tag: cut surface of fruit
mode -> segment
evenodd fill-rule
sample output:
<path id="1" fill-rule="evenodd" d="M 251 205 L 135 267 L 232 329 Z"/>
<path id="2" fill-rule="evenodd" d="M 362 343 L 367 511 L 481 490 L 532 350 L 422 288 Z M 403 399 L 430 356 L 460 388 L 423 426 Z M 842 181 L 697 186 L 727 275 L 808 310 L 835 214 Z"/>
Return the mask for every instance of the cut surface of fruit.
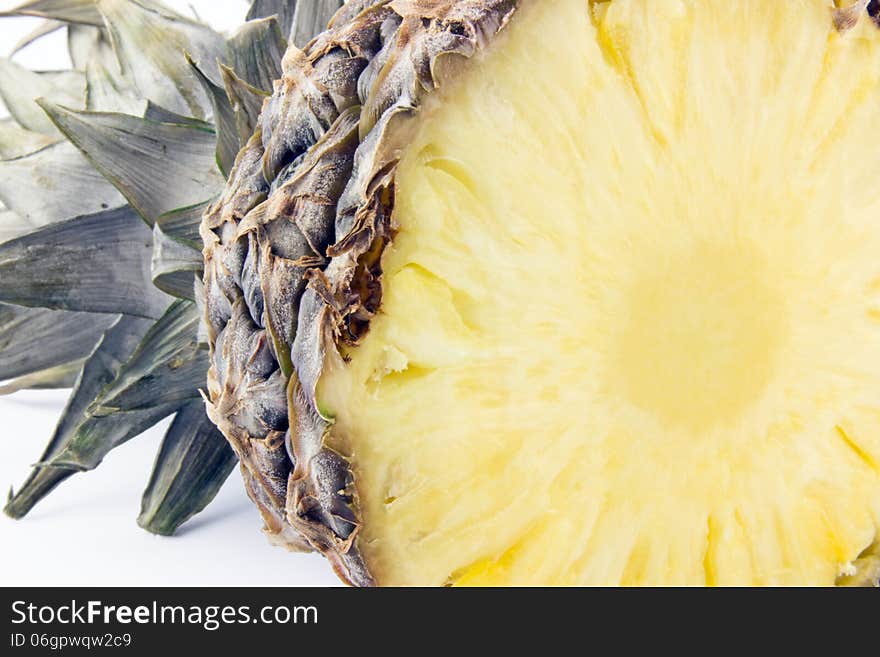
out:
<path id="1" fill-rule="evenodd" d="M 363 524 L 357 544 L 379 584 L 831 584 L 877 539 L 880 516 L 880 192 L 875 180 L 880 154 L 872 139 L 880 97 L 880 30 L 865 17 L 851 31 L 837 33 L 826 1 L 622 0 L 601 3 L 525 1 L 487 53 L 467 63 L 461 75 L 428 98 L 397 172 L 394 218 L 399 232 L 383 256 L 383 304 L 361 344 L 328 355 L 318 392 L 319 408 L 334 421 L 327 443 L 351 460 Z"/>

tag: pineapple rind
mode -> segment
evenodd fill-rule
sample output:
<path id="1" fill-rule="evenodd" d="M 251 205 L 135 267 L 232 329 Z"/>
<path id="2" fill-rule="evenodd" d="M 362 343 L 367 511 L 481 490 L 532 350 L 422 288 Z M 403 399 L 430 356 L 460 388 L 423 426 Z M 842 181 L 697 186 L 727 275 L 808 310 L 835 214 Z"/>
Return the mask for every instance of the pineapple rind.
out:
<path id="1" fill-rule="evenodd" d="M 223 198 L 207 211 L 202 227 L 206 264 L 206 309 L 215 359 L 209 377 L 209 412 L 240 455 L 251 495 L 261 509 L 269 534 L 289 537 L 296 548 L 306 544 L 325 552 L 341 576 L 356 584 L 374 583 L 354 544 L 359 528 L 348 461 L 322 444 L 328 425 L 314 401 L 314 388 L 322 368 L 323 355 L 343 335 L 355 343 L 379 303 L 378 271 L 371 270 L 390 235 L 390 190 L 398 146 L 404 142 L 420 99 L 451 69 L 452 55 L 472 56 L 505 24 L 516 3 L 511 0 L 488 0 L 481 2 L 426 2 L 361 0 L 345 4 L 326 31 L 301 51 L 291 47 L 283 60 L 284 76 L 263 109 L 260 132 L 240 154 Z M 288 381 L 282 369 L 289 352 L 295 375 Z M 289 433 L 280 413 L 289 403 Z"/>

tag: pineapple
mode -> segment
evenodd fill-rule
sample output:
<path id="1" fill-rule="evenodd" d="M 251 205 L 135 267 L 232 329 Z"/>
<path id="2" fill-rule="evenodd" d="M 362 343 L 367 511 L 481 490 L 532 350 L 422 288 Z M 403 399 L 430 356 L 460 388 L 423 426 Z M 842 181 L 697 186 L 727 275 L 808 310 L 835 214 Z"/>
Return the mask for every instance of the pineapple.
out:
<path id="1" fill-rule="evenodd" d="M 150 532 L 169 535 L 212 500 L 238 459 L 206 414 L 201 394 L 208 368 L 209 350 L 201 318 L 199 281 L 203 267 L 198 227 L 205 205 L 222 192 L 226 174 L 242 144 L 250 138 L 263 101 L 271 94 L 289 41 L 303 46 L 343 3 L 329 0 L 301 4 L 255 0 L 244 24 L 226 36 L 153 0 L 31 0 L 0 15 L 40 17 L 44 22 L 15 49 L 64 27 L 74 69 L 35 73 L 8 59 L 0 59 L 0 95 L 12 118 L 0 121 L 0 380 L 0 395 L 28 388 L 73 388 L 70 400 L 45 451 L 27 481 L 11 493 L 4 512 L 18 519 L 69 476 L 95 468 L 110 451 L 168 416 L 174 416 L 154 465 L 137 522 Z"/>
<path id="2" fill-rule="evenodd" d="M 41 75 L 42 107 L 6 101 L 21 126 L 2 140 L 10 178 L 21 187 L 61 161 L 97 191 L 36 200 L 0 182 L 4 225 L 37 224 L 36 231 L 0 244 L 0 297 L 9 319 L 11 387 L 79 382 L 40 467 L 6 507 L 19 516 L 71 472 L 95 467 L 105 453 L 161 416 L 178 413 L 157 461 L 140 519 L 149 530 L 170 532 L 206 504 L 236 458 L 273 543 L 324 552 L 344 580 L 357 585 L 876 585 L 880 576 L 880 236 L 870 129 L 880 91 L 880 33 L 866 2 L 679 0 L 350 0 L 313 40 L 310 27 L 328 20 L 333 3 L 255 3 L 251 18 L 270 10 L 279 18 L 250 21 L 221 47 L 209 31 L 142 0 L 97 0 L 100 17 L 72 50 L 89 63 L 112 52 L 122 64 L 121 74 L 85 74 L 86 100 L 113 104 L 108 114 L 70 108 L 71 81 Z M 176 30 L 172 44 L 190 44 L 186 61 L 128 30 L 145 22 Z M 34 350 L 63 326 L 80 327 L 54 361 Z M 24 341 L 21 325 L 40 327 Z M 72 203 L 79 217 L 60 216 Z M 200 237 L 204 259 L 192 257 Z"/>

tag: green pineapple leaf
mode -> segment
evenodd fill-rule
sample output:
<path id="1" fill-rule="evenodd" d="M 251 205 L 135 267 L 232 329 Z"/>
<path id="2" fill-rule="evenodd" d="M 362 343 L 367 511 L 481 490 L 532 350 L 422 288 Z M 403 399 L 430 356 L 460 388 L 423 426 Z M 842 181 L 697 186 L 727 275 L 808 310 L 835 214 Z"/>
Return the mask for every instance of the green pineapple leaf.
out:
<path id="1" fill-rule="evenodd" d="M 8 209 L 0 201 L 0 243 L 19 237 L 33 230 L 34 226 L 29 222 L 13 211 Z"/>
<path id="2" fill-rule="evenodd" d="M 142 96 L 171 111 L 204 119 L 209 115 L 210 105 L 184 57 L 184 52 L 188 52 L 203 68 L 208 75 L 219 79 L 216 63 L 224 55 L 224 38 L 207 26 L 182 16 L 157 3 L 140 0 L 97 0 L 97 7 L 103 17 L 123 72 L 130 78 Z"/>
<path id="3" fill-rule="evenodd" d="M 24 156 L 57 142 L 59 138 L 54 138 L 50 136 L 23 128 L 12 120 L 0 120 L 0 161 Z"/>
<path id="4" fill-rule="evenodd" d="M 73 23 L 69 23 L 67 29 L 67 40 L 68 52 L 74 69 L 85 71 L 87 64 L 95 53 L 105 58 L 108 52 L 113 57 L 107 57 L 106 63 L 110 69 L 121 75 L 118 59 L 110 44 L 109 34 L 101 27 Z"/>
<path id="5" fill-rule="evenodd" d="M 130 207 L 122 207 L 51 224 L 28 234 L 0 244 L 0 301 L 26 306 L 112 314 L 123 313 L 141 317 L 156 318 L 161 316 L 170 301 L 169 297 L 153 286 L 151 276 L 152 232 Z"/>
<path id="6" fill-rule="evenodd" d="M 72 388 L 75 384 L 85 360 L 77 360 L 16 378 L 0 385 L 0 396 L 7 395 L 26 389 L 49 389 Z"/>
<path id="7" fill-rule="evenodd" d="M 204 124 L 162 122 L 122 114 L 81 112 L 43 102 L 44 108 L 58 127 L 91 161 L 95 166 L 123 195 L 151 226 L 158 216 L 171 210 L 201 202 L 216 196 L 223 187 L 223 180 L 214 162 L 216 134 Z"/>
<path id="8" fill-rule="evenodd" d="M 20 518 L 60 483 L 77 472 L 93 468 L 116 446 L 135 436 L 174 411 L 174 407 L 155 407 L 146 411 L 116 414 L 100 418 L 91 417 L 87 412 L 88 407 L 104 387 L 112 381 L 153 323 L 149 320 L 131 317 L 120 317 L 105 333 L 83 366 L 76 386 L 49 443 L 45 449 L 39 463 L 21 488 L 12 495 L 4 510 L 10 516 Z"/>
<path id="9" fill-rule="evenodd" d="M 151 263 L 152 279 L 155 286 L 169 294 L 184 299 L 194 299 L 194 279 L 201 276 L 203 269 L 203 259 L 199 243 L 175 237 L 165 232 L 161 224 L 157 221 L 153 230 L 153 254 Z"/>
<path id="10" fill-rule="evenodd" d="M 136 89 L 132 80 L 121 71 L 115 54 L 108 40 L 104 39 L 102 31 L 97 31 L 93 42 L 84 46 L 87 48 L 81 56 L 83 60 L 82 64 L 86 77 L 86 108 L 92 111 L 111 112 L 142 116 L 146 110 L 147 102 Z"/>
<path id="11" fill-rule="evenodd" d="M 299 48 L 304 48 L 315 36 L 325 30 L 333 16 L 344 4 L 344 0 L 312 0 L 310 1 L 296 3 L 296 8 L 288 41 Z"/>
<path id="12" fill-rule="evenodd" d="M 90 406 L 89 413 L 98 417 L 123 411 L 138 410 L 168 404 L 181 404 L 200 397 L 199 388 L 205 385 L 204 375 L 208 366 L 208 346 L 199 342 L 197 336 L 201 317 L 194 301 L 178 300 L 169 307 L 167 311 L 148 331 L 130 359 L 120 369 L 114 381 L 107 386 Z"/>
<path id="13" fill-rule="evenodd" d="M 100 338 L 115 320 L 113 315 L 83 313 L 33 308 L 0 304 L 0 379 L 13 379 L 83 359 L 91 353 Z"/>
<path id="14" fill-rule="evenodd" d="M 48 135 L 58 137 L 58 132 L 49 119 L 34 100 L 38 98 L 43 98 L 75 107 L 83 107 L 85 103 L 85 79 L 82 73 L 74 71 L 62 76 L 33 72 L 6 58 L 0 58 L 0 97 L 6 106 L 10 114 L 23 128 Z"/>
<path id="15" fill-rule="evenodd" d="M 177 414 L 162 442 L 149 483 L 143 495 L 140 515 L 137 520 L 139 525 L 150 532 L 162 535 L 172 535 L 183 523 L 206 507 L 218 492 L 237 462 L 237 457 L 224 437 L 208 418 L 202 399 L 186 404 Z"/>
<path id="16" fill-rule="evenodd" d="M 236 127 L 238 131 L 239 143 L 243 146 L 248 142 L 256 130 L 263 103 L 268 96 L 268 94 L 250 85 L 239 77 L 228 67 L 221 65 L 221 73 L 225 90 L 234 112 Z"/>
<path id="17" fill-rule="evenodd" d="M 304 47 L 314 36 L 324 30 L 332 17 L 340 7 L 344 4 L 344 0 L 311 0 L 304 2 L 297 2 L 290 0 L 253 0 L 247 15 L 247 20 L 276 16 L 283 34 L 287 40 L 300 48 Z"/>
<path id="18" fill-rule="evenodd" d="M 281 30 L 278 20 L 274 16 L 252 21 L 241 26 L 228 40 L 227 45 L 229 67 L 242 79 L 250 85 L 268 94 L 272 92 L 274 81 L 279 79 L 282 73 L 281 62 L 287 47 L 287 41 Z"/>
<path id="19" fill-rule="evenodd" d="M 162 215 L 158 218 L 156 223 L 160 226 L 164 234 L 178 240 L 188 241 L 195 245 L 200 251 L 202 247 L 199 229 L 202 217 L 210 202 L 205 202 L 194 205 L 173 210 Z"/>
<path id="20" fill-rule="evenodd" d="M 194 61 L 187 57 L 189 64 L 211 101 L 213 109 L 213 117 L 216 128 L 216 142 L 215 157 L 216 165 L 225 176 L 230 172 L 240 148 L 240 144 L 236 124 L 236 116 L 225 90 L 216 84 L 204 74 Z"/>
<path id="21" fill-rule="evenodd" d="M 65 22 L 49 19 L 45 19 L 39 23 L 36 27 L 17 42 L 8 53 L 9 58 L 13 56 L 21 50 L 43 37 L 53 33 L 65 26 Z"/>
<path id="22" fill-rule="evenodd" d="M 97 9 L 95 0 L 32 0 L 7 11 L 0 12 L 0 17 L 11 16 L 25 16 L 38 17 L 73 23 L 97 26 L 103 25 L 103 20 Z"/>
<path id="23" fill-rule="evenodd" d="M 72 217 L 98 212 L 125 204 L 125 200 L 113 186 L 107 182 L 83 155 L 69 142 L 59 142 L 24 156 L 0 161 L 0 200 L 35 228 Z M 83 193 L 84 189 L 90 190 L 88 194 Z"/>
<path id="24" fill-rule="evenodd" d="M 249 21 L 275 16 L 278 22 L 279 27 L 286 39 L 290 33 L 293 22 L 297 4 L 296 0 L 253 0 L 246 15 L 246 20 Z"/>
<path id="25" fill-rule="evenodd" d="M 194 288 L 200 281 L 203 270 L 202 244 L 199 229 L 201 218 L 208 205 L 208 202 L 172 211 L 159 217 L 154 227 L 154 250 L 151 264 L 154 284 L 161 289 L 181 298 L 192 299 L 197 296 Z"/>
<path id="26" fill-rule="evenodd" d="M 159 123 L 167 123 L 192 127 L 213 133 L 215 130 L 213 123 L 205 120 L 189 116 L 178 114 L 159 105 L 150 100 L 147 100 L 147 107 L 142 117 L 148 121 Z"/>

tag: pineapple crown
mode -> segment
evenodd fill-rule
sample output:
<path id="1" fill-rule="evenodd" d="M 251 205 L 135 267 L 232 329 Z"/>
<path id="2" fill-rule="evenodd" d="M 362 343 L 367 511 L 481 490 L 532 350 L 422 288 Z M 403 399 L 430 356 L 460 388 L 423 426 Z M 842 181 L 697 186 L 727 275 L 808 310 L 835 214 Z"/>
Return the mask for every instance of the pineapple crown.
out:
<path id="1" fill-rule="evenodd" d="M 205 383 L 209 358 L 199 301 L 203 261 L 198 227 L 204 210 L 220 194 L 237 155 L 253 134 L 265 99 L 272 94 L 289 42 L 301 47 L 320 31 L 343 3 L 337 0 L 253 0 L 243 25 L 226 36 L 153 0 L 32 0 L 0 15 L 40 17 L 43 21 L 0 62 L 0 94 L 12 118 L 0 121 L 0 382 L 0 395 L 30 388 L 74 388 L 46 449 L 22 488 L 10 493 L 4 512 L 18 519 L 71 474 L 96 468 L 111 450 L 173 414 L 144 494 L 138 523 L 148 531 L 169 535 L 212 500 L 238 459 L 207 416 L 200 391 Z M 66 29 L 71 70 L 31 72 L 10 59 L 21 48 L 59 29 Z"/>

